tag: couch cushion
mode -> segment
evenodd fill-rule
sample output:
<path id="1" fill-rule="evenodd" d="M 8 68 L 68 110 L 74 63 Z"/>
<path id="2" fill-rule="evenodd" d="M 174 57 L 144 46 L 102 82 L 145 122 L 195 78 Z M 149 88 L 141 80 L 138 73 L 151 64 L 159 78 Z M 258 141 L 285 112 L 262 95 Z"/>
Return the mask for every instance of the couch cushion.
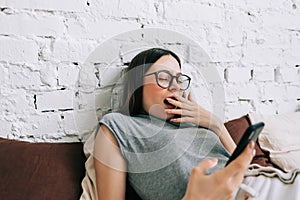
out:
<path id="1" fill-rule="evenodd" d="M 276 163 L 279 167 L 285 171 L 293 170 L 300 167 L 300 133 L 300 112 L 295 112 L 293 113 L 289 113 L 273 115 L 250 114 L 249 117 L 252 123 L 256 123 L 262 121 L 265 123 L 265 127 L 259 136 L 259 141 L 262 148 L 270 153 L 270 157 L 273 163 Z"/>
<path id="2" fill-rule="evenodd" d="M 224 124 L 228 131 L 231 136 L 236 144 L 239 142 L 246 129 L 247 129 L 250 124 L 250 121 L 247 115 L 246 115 L 236 119 L 234 119 L 229 121 Z M 256 163 L 262 166 L 269 166 L 278 167 L 273 163 L 271 161 L 268 152 L 262 150 L 260 146 L 258 141 L 257 141 L 255 146 L 256 152 L 256 154 L 254 158 L 253 159 L 252 164 Z"/>
<path id="3" fill-rule="evenodd" d="M 82 191 L 81 186 L 81 181 L 85 173 L 85 166 L 84 168 L 85 158 L 82 148 L 82 143 L 33 143 L 10 140 L 0 138 L 0 197 L 7 200 L 22 199 L 38 200 L 42 199 L 55 200 L 60 199 L 69 200 L 79 199 L 80 195 Z"/>

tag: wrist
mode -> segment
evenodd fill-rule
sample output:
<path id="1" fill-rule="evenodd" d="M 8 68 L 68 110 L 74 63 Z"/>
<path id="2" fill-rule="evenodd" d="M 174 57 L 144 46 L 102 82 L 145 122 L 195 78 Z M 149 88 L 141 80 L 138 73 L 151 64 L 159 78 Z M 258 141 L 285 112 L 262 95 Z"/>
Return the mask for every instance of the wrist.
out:
<path id="1" fill-rule="evenodd" d="M 220 137 L 222 134 L 224 126 L 222 122 L 215 116 L 213 116 L 211 120 L 211 129 Z"/>

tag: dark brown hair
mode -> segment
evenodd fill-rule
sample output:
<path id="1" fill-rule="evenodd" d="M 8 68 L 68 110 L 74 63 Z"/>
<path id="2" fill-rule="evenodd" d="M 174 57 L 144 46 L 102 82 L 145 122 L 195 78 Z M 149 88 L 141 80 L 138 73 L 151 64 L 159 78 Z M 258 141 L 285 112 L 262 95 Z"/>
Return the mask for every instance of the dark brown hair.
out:
<path id="1" fill-rule="evenodd" d="M 130 63 L 126 71 L 124 78 L 123 104 L 120 111 L 125 114 L 132 116 L 139 114 L 146 114 L 143 108 L 143 76 L 158 59 L 166 55 L 170 55 L 175 58 L 178 62 L 181 69 L 181 63 L 179 58 L 176 54 L 169 50 L 158 48 L 151 48 L 140 53 L 135 56 Z"/>

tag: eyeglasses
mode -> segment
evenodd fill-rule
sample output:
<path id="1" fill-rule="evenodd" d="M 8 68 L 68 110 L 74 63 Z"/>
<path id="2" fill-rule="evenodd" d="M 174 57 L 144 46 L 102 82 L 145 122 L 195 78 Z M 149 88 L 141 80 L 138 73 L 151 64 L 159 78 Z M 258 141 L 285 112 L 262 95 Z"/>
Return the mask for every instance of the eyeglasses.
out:
<path id="1" fill-rule="evenodd" d="M 170 87 L 172 83 L 174 78 L 175 78 L 176 81 L 180 88 L 180 90 L 187 90 L 190 84 L 191 79 L 189 76 L 180 73 L 175 76 L 172 75 L 169 71 L 165 70 L 162 70 L 155 72 L 144 75 L 145 76 L 149 76 L 154 74 L 156 78 L 156 82 L 159 87 L 166 89 Z"/>

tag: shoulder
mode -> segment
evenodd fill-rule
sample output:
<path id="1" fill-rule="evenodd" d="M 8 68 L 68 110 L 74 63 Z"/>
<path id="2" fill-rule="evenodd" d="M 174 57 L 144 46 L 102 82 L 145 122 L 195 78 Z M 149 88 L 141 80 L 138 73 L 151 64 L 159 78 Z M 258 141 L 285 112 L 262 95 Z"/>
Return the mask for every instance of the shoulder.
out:
<path id="1" fill-rule="evenodd" d="M 119 113 L 113 112 L 115 113 L 109 113 L 104 115 L 103 117 L 100 121 L 100 122 L 104 122 L 113 121 L 125 120 L 130 117 L 131 116 L 129 116 Z"/>

